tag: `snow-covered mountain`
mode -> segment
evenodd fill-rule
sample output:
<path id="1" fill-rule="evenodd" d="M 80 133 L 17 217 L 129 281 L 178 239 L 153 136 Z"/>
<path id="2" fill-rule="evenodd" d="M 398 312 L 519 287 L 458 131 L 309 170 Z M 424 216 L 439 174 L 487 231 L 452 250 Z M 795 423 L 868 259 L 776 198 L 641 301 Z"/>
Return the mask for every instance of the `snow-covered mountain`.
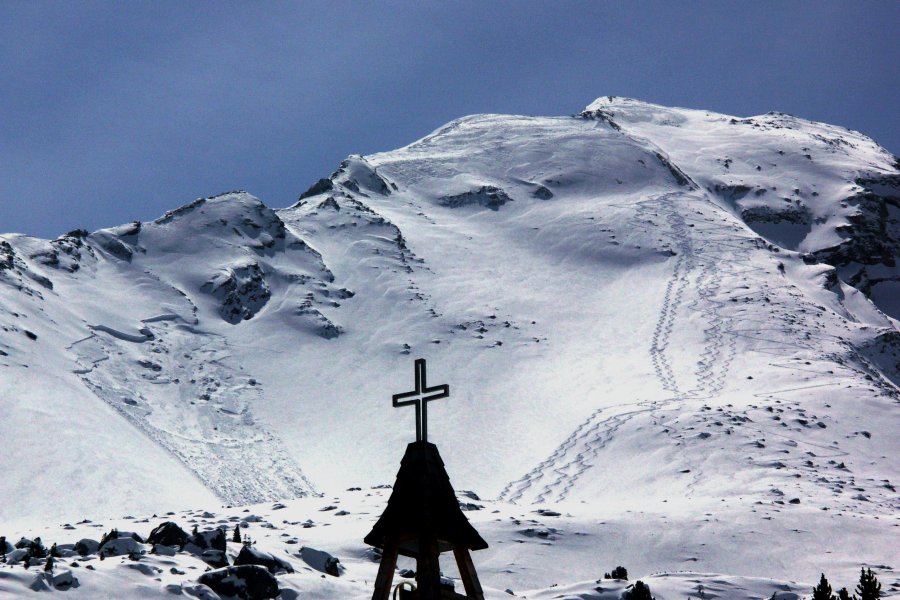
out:
<path id="1" fill-rule="evenodd" d="M 345 160 L 334 174 L 313 184 L 292 207 L 274 210 L 244 191 L 195 200 L 158 218 L 89 233 L 80 229 L 50 241 L 14 234 L 0 235 L 0 462 L 0 523 L 21 523 L 271 501 L 390 482 L 413 428 L 411 411 L 391 409 L 390 394 L 411 388 L 413 357 L 428 358 L 430 382 L 451 384 L 451 398 L 430 405 L 429 439 L 438 444 L 455 485 L 501 501 L 579 507 L 637 528 L 644 514 L 665 515 L 675 532 L 702 527 L 705 536 L 732 536 L 742 550 L 732 556 L 672 540 L 647 555 L 625 539 L 621 552 L 650 570 L 688 568 L 789 578 L 791 569 L 857 569 L 862 562 L 897 567 L 900 394 L 900 166 L 898 159 L 858 132 L 774 112 L 745 119 L 604 96 L 573 117 L 479 115 L 458 119 L 403 149 Z M 797 557 L 805 542 L 760 539 L 773 520 L 822 539 L 839 539 L 845 553 L 829 555 L 823 546 Z M 579 565 L 568 581 L 590 578 Z"/>

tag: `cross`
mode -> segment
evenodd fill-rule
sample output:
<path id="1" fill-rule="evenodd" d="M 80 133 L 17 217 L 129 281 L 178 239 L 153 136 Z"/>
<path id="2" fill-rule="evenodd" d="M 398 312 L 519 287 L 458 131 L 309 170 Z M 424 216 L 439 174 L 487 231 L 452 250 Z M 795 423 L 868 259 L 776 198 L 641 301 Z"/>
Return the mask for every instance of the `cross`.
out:
<path id="1" fill-rule="evenodd" d="M 449 396 L 449 386 L 446 384 L 428 387 L 426 381 L 426 359 L 415 359 L 415 387 L 413 391 L 392 395 L 392 401 L 394 408 L 409 405 L 415 405 L 416 417 L 416 435 L 417 441 L 427 441 L 427 403 L 434 400 L 445 398 Z"/>

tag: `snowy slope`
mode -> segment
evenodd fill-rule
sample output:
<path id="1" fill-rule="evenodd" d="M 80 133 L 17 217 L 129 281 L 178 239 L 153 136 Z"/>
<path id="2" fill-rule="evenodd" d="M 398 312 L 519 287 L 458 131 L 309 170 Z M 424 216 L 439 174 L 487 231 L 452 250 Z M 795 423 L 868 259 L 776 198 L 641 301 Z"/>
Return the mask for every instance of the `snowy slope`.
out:
<path id="1" fill-rule="evenodd" d="M 389 396 L 412 386 L 412 358 L 427 357 L 431 382 L 451 384 L 451 398 L 430 405 L 430 439 L 439 445 L 457 486 L 521 505 L 548 503 L 622 519 L 621 553 L 649 571 L 687 569 L 810 580 L 826 567 L 851 575 L 862 562 L 896 567 L 900 347 L 897 258 L 900 254 L 900 176 L 897 159 L 858 132 L 775 113 L 745 119 L 605 97 L 570 118 L 481 115 L 459 119 L 403 149 L 344 161 L 330 178 L 318 181 L 291 207 L 273 211 L 247 193 L 235 192 L 193 202 L 158 219 L 46 241 L 18 235 L 0 236 L 0 399 L 4 411 L 0 522 L 29 524 L 44 517 L 67 520 L 274 500 L 390 482 L 413 427 L 411 413 L 390 409 Z M 629 510 L 661 515 L 675 532 L 694 532 L 702 514 L 706 537 L 740 539 L 743 550 L 724 562 L 720 553 L 652 545 L 633 535 L 644 518 Z M 805 540 L 785 539 L 782 552 L 758 553 L 783 523 L 787 530 L 823 530 L 852 542 L 855 554 L 814 551 L 797 558 Z M 512 583 L 535 589 L 546 584 L 524 576 Z M 573 570 L 567 581 L 591 579 L 586 567 Z M 47 493 L 67 489 L 63 503 Z"/>

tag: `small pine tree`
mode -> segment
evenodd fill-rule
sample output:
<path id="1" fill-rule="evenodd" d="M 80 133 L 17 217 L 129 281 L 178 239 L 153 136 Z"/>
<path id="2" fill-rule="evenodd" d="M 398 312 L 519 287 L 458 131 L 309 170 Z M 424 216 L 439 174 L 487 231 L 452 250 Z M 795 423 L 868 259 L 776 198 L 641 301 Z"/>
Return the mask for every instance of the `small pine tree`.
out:
<path id="1" fill-rule="evenodd" d="M 881 597 L 881 585 L 870 568 L 868 569 L 861 569 L 860 581 L 855 591 L 859 594 L 861 600 L 876 600 Z"/>
<path id="2" fill-rule="evenodd" d="M 832 588 L 825 576 L 822 572 L 818 585 L 814 588 L 813 593 L 812 600 L 833 600 L 832 592 Z"/>
<path id="3" fill-rule="evenodd" d="M 610 575 L 610 578 L 618 580 L 627 580 L 628 578 L 627 569 L 621 566 L 617 566 L 617 567 L 613 569 Z"/>
<path id="4" fill-rule="evenodd" d="M 849 593 L 846 588 L 846 587 L 842 588 L 838 591 L 838 597 L 837 595 L 838 600 L 851 600 L 850 594 Z"/>
<path id="5" fill-rule="evenodd" d="M 240 544 L 242 541 L 239 526 L 236 524 L 234 528 L 232 540 L 232 542 Z"/>
<path id="6" fill-rule="evenodd" d="M 104 533 L 100 541 L 99 546 L 101 547 L 105 545 L 108 541 L 118 539 L 118 532 L 116 528 L 114 528 L 108 533 Z"/>
<path id="7" fill-rule="evenodd" d="M 651 595 L 649 587 L 641 581 L 639 580 L 634 585 L 631 591 L 627 596 L 628 600 L 656 600 Z"/>
<path id="8" fill-rule="evenodd" d="M 195 524 L 192 531 L 192 536 L 196 537 L 197 536 L 199 535 L 198 528 L 199 527 Z"/>
<path id="9" fill-rule="evenodd" d="M 249 535 L 245 535 L 242 542 L 243 546 L 248 548 L 252 546 L 253 542 L 250 536 Z"/>
<path id="10" fill-rule="evenodd" d="M 49 555 L 54 558 L 60 558 L 60 555 L 57 546 L 58 545 L 54 542 L 51 546 L 50 550 L 49 551 Z"/>
<path id="11" fill-rule="evenodd" d="M 40 537 L 35 537 L 33 541 L 29 547 L 30 554 L 36 558 L 45 558 L 47 555 L 47 551 L 42 542 Z"/>
<path id="12" fill-rule="evenodd" d="M 44 571 L 50 573 L 52 573 L 54 566 L 54 558 L 51 554 L 47 559 L 45 564 Z"/>

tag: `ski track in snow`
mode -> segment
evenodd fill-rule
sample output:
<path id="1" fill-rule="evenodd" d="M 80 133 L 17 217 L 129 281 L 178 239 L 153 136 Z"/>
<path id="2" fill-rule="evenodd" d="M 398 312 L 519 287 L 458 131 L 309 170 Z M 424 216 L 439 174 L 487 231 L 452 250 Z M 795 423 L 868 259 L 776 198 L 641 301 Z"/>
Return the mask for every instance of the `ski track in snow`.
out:
<path id="1" fill-rule="evenodd" d="M 622 426 L 639 415 L 648 415 L 655 426 L 661 426 L 680 451 L 684 466 L 692 475 L 685 487 L 690 497 L 703 478 L 703 471 L 690 456 L 680 427 L 661 413 L 672 404 L 713 399 L 725 388 L 730 368 L 737 354 L 737 340 L 743 337 L 754 344 L 748 351 L 772 355 L 781 360 L 769 361 L 769 365 L 799 372 L 806 371 L 797 355 L 836 341 L 834 336 L 814 337 L 783 321 L 774 328 L 772 319 L 752 319 L 734 309 L 732 289 L 722 289 L 722 281 L 746 281 L 757 275 L 769 277 L 764 268 L 753 264 L 750 253 L 766 243 L 756 236 L 741 236 L 739 227 L 723 216 L 722 210 L 704 195 L 694 192 L 675 192 L 652 197 L 638 204 L 632 226 L 645 229 L 660 216 L 668 228 L 657 232 L 668 240 L 675 253 L 672 275 L 667 283 L 649 348 L 650 357 L 659 385 L 673 396 L 659 401 L 640 401 L 596 410 L 569 435 L 549 456 L 520 478 L 509 482 L 498 495 L 498 499 L 513 502 L 559 502 L 567 498 L 581 476 L 596 464 L 596 459 Z M 672 332 L 678 330 L 677 319 L 687 311 L 699 313 L 705 321 L 702 344 L 688 383 L 678 380 L 686 375 L 685 368 L 678 371 L 674 365 L 679 353 L 673 350 Z M 752 422 L 743 423 L 745 429 L 816 449 L 818 459 L 839 458 L 848 454 L 838 448 L 805 440 L 797 441 L 796 437 Z M 754 397 L 776 400 L 791 392 L 840 385 L 836 382 L 759 392 Z M 806 460 L 806 455 L 778 458 L 788 466 Z M 765 294 L 765 285 L 760 290 L 750 285 L 752 295 Z M 861 359 L 864 374 L 866 361 Z M 776 334 L 767 339 L 766 332 Z"/>
<path id="2" fill-rule="evenodd" d="M 678 250 L 672 276 L 668 282 L 651 342 L 650 353 L 656 375 L 663 389 L 674 395 L 669 399 L 653 402 L 640 402 L 622 405 L 628 407 L 643 406 L 639 409 L 607 415 L 608 409 L 598 409 L 569 436 L 550 456 L 519 480 L 512 481 L 500 492 L 499 499 L 514 502 L 521 501 L 538 481 L 548 480 L 532 497 L 535 502 L 562 501 L 567 497 L 579 478 L 591 467 L 591 463 L 623 424 L 640 414 L 653 412 L 676 401 L 715 396 L 724 386 L 729 367 L 735 355 L 736 347 L 730 330 L 731 323 L 715 305 L 709 307 L 709 301 L 720 290 L 715 268 L 721 269 L 721 256 L 735 249 L 726 244 L 715 249 L 716 242 L 704 245 L 699 252 L 695 250 L 696 242 L 685 219 L 671 204 L 681 197 L 681 193 L 671 193 L 651 198 L 639 204 L 634 220 L 634 225 L 646 227 L 650 214 L 663 214 L 669 226 L 668 236 Z M 682 393 L 678 384 L 670 355 L 671 336 L 678 312 L 684 309 L 685 291 L 694 282 L 698 296 L 687 308 L 699 311 L 708 319 L 709 325 L 704 331 L 704 348 L 697 361 L 694 376 L 695 382 L 690 391 Z M 702 470 L 692 469 L 694 481 L 702 477 Z M 724 261 L 727 266 L 735 263 Z"/>

